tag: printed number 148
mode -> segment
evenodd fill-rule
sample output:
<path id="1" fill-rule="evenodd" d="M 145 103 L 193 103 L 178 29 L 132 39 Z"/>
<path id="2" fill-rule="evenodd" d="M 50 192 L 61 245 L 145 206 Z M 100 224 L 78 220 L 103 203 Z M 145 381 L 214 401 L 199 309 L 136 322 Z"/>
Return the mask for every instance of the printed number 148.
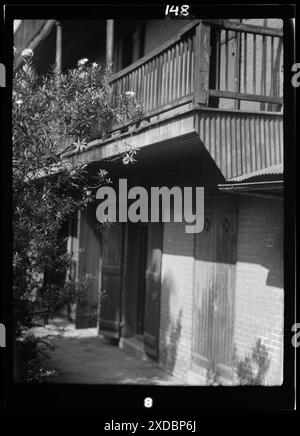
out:
<path id="1" fill-rule="evenodd" d="M 179 6 L 171 5 L 167 5 L 165 11 L 165 15 L 168 15 L 173 14 L 177 16 L 180 15 L 184 16 L 188 16 L 189 14 L 189 5 L 183 5 Z"/>

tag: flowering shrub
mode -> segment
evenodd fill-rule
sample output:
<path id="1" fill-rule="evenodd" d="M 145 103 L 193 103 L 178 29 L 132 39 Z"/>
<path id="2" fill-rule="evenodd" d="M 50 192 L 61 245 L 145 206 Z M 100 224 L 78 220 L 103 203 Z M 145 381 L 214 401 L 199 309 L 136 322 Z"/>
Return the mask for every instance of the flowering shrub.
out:
<path id="1" fill-rule="evenodd" d="M 138 119 L 142 114 L 141 107 L 134 94 L 120 96 L 116 95 L 109 83 L 110 70 L 95 63 L 90 64 L 87 58 L 79 60 L 78 67 L 58 75 L 54 68 L 44 77 L 37 77 L 33 67 L 33 50 L 25 49 L 22 53 L 24 60 L 23 66 L 14 73 L 12 104 L 13 138 L 13 274 L 14 321 L 16 334 L 32 324 L 32 315 L 37 309 L 45 313 L 45 319 L 69 301 L 74 301 L 74 292 L 82 292 L 88 283 L 76 284 L 71 277 L 66 280 L 66 272 L 71 260 L 65 249 L 66 241 L 62 238 L 61 229 L 71 212 L 88 205 L 93 195 L 93 189 L 87 188 L 88 173 L 85 165 L 72 160 L 63 159 L 62 151 L 66 149 L 79 153 L 84 152 L 90 140 L 104 135 L 114 124 Z M 136 150 L 131 149 L 119 156 L 124 164 L 133 163 Z M 105 170 L 99 170 L 95 186 L 111 182 Z"/>

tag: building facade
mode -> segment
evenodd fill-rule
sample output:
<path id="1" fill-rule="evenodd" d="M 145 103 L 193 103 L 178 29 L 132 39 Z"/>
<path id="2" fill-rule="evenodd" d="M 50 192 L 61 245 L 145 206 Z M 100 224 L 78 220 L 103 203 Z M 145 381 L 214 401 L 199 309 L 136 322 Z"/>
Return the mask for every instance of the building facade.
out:
<path id="1" fill-rule="evenodd" d="M 144 106 L 145 118 L 141 124 L 112 129 L 107 137 L 94 140 L 79 157 L 90 165 L 90 171 L 107 166 L 114 184 L 121 178 L 127 179 L 128 187 L 143 186 L 149 193 L 151 187 L 204 187 L 204 227 L 201 233 L 185 233 L 185 222 L 116 223 L 102 232 L 97 231 L 96 208 L 93 204 L 70 219 L 68 248 L 72 254 L 77 278 L 89 273 L 95 278 L 87 293 L 77 306 L 76 328 L 99 326 L 99 333 L 133 353 L 144 354 L 188 385 L 251 383 L 255 372 L 258 384 L 281 385 L 283 370 L 283 315 L 284 303 L 283 280 L 283 68 L 282 21 L 277 19 L 205 20 L 137 20 L 136 21 L 108 20 L 73 21 L 35 20 L 23 21 L 15 34 L 16 66 L 20 64 L 20 52 L 26 46 L 34 49 L 36 70 L 42 74 L 56 61 L 62 70 L 73 67 L 82 56 L 96 62 L 113 64 L 112 86 L 120 93 L 133 91 Z M 105 160 L 125 150 L 128 145 L 138 147 L 137 163 L 128 167 L 118 163 L 110 167 Z"/>

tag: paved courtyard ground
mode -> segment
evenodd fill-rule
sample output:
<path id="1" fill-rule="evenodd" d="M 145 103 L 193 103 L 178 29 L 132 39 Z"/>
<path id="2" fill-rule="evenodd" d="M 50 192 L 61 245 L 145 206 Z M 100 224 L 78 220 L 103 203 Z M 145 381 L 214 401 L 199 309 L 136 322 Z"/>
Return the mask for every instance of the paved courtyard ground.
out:
<path id="1" fill-rule="evenodd" d="M 72 324 L 67 324 L 58 320 L 55 322 L 45 327 L 35 327 L 32 331 L 36 336 L 45 337 L 55 346 L 55 349 L 49 353 L 50 357 L 49 365 L 56 370 L 56 374 L 50 378 L 50 383 L 70 383 L 93 384 L 134 384 L 157 385 L 185 385 L 183 381 L 170 375 L 157 366 L 154 362 L 138 357 L 132 355 L 116 346 L 104 342 L 97 333 L 97 329 L 84 329 L 76 330 Z"/>

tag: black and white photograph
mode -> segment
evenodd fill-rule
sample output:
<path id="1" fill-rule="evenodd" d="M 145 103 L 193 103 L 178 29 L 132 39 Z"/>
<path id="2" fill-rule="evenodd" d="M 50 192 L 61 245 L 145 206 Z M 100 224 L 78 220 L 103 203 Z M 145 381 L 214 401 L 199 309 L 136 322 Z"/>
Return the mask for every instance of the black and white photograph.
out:
<path id="1" fill-rule="evenodd" d="M 12 289 L 13 383 L 24 385 L 105 385 L 158 387 L 209 387 L 211 396 L 221 388 L 280 387 L 284 384 L 285 343 L 292 340 L 284 332 L 286 304 L 293 304 L 293 289 L 288 303 L 285 291 L 285 213 L 284 188 L 285 172 L 286 145 L 284 77 L 286 45 L 284 35 L 287 20 L 284 15 L 269 13 L 236 14 L 220 16 L 216 6 L 214 15 L 192 13 L 192 5 L 161 5 L 161 17 L 146 18 L 94 15 L 59 16 L 59 6 L 51 19 L 40 7 L 38 14 L 13 15 L 13 69 L 11 76 Z M 145 407 L 151 407 L 151 395 L 145 402 Z"/>

